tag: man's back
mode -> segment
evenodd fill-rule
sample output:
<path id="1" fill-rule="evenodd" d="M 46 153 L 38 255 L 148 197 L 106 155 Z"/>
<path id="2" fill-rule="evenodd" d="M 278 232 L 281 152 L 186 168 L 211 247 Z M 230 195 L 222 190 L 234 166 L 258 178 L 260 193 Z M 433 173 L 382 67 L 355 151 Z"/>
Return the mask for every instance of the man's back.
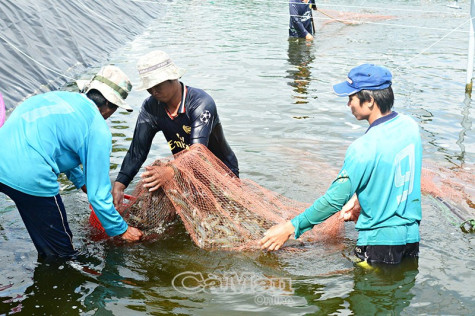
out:
<path id="1" fill-rule="evenodd" d="M 0 181 L 22 192 L 38 196 L 50 196 L 58 193 L 57 174 L 78 166 L 81 162 L 78 153 L 85 143 L 88 137 L 95 133 L 107 136 L 107 125 L 94 104 L 83 95 L 76 93 L 57 91 L 34 96 L 28 99 L 15 109 L 6 123 L 0 130 L 0 138 L 2 142 L 0 149 L 0 155 L 2 159 L 0 166 Z"/>
<path id="2" fill-rule="evenodd" d="M 417 124 L 407 116 L 399 114 L 393 118 L 383 123 L 370 128 L 366 134 L 354 142 L 348 149 L 343 170 L 348 173 L 353 190 L 357 193 L 362 210 L 356 226 L 360 232 L 357 244 L 382 244 L 386 245 L 419 242 L 418 224 L 416 237 L 416 226 L 408 232 L 409 238 L 398 232 L 398 226 L 417 224 L 421 219 L 421 204 L 420 181 L 422 158 L 422 150 L 421 141 Z M 401 240 L 407 238 L 411 240 Z"/>

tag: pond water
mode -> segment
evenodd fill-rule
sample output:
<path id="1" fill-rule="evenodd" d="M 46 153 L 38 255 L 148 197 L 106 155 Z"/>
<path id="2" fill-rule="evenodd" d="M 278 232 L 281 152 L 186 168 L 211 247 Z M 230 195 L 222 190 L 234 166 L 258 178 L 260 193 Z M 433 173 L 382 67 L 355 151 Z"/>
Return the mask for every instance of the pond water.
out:
<path id="1" fill-rule="evenodd" d="M 311 202 L 324 192 L 341 165 L 348 145 L 365 132 L 368 123 L 356 121 L 346 105 L 347 98 L 339 98 L 332 93 L 332 84 L 344 80 L 351 67 L 366 62 L 384 64 L 394 72 L 395 111 L 411 115 L 420 125 L 424 150 L 424 163 L 473 175 L 475 160 L 472 100 L 465 93 L 468 38 L 469 1 L 459 1 L 460 10 L 450 9 L 447 1 L 338 1 L 318 1 L 318 7 L 327 12 L 355 12 L 374 16 L 359 24 L 330 23 L 327 16 L 315 12 L 317 34 L 314 43 L 288 39 L 288 5 L 286 1 L 194 1 L 185 4 L 175 1 L 147 2 L 150 7 L 160 6 L 162 11 L 141 34 L 111 53 L 108 61 L 122 68 L 138 86 L 139 80 L 135 67 L 137 59 L 151 50 L 160 49 L 167 51 L 176 64 L 188 70 L 181 80 L 188 85 L 204 89 L 215 99 L 227 139 L 239 159 L 241 176 L 298 201 Z M 204 251 L 195 246 L 180 223 L 174 223 L 165 238 L 131 245 L 109 240 L 93 241 L 88 228 L 88 199 L 62 178 L 62 193 L 76 245 L 84 254 L 78 261 L 65 263 L 38 263 L 35 249 L 13 204 L 0 195 L 0 313 L 110 315 L 152 314 L 229 315 L 248 313 L 276 315 L 315 315 L 433 314 L 472 315 L 475 307 L 475 255 L 473 234 L 466 234 L 453 224 L 453 216 L 432 196 L 424 194 L 421 230 L 421 251 L 418 263 L 407 262 L 393 269 L 368 270 L 355 267 L 348 257 L 357 241 L 354 223 L 346 223 L 343 239 L 331 244 L 308 245 L 303 252 L 290 253 Z M 111 180 L 115 179 L 131 139 L 139 108 L 147 92 L 132 91 L 128 100 L 137 110 L 132 113 L 116 112 L 109 121 L 113 137 Z M 157 134 L 146 164 L 170 154 L 165 139 Z M 474 217 L 473 198 L 459 205 L 467 216 Z M 94 73 L 95 69 L 88 69 L 84 75 Z M 377 19 L 381 14 L 392 19 Z"/>

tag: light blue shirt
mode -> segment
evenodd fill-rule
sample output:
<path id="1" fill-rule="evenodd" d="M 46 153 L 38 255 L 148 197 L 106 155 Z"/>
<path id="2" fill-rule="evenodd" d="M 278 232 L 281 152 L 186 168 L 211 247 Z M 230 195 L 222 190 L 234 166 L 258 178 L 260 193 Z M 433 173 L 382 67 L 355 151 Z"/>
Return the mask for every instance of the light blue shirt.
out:
<path id="1" fill-rule="evenodd" d="M 106 232 L 110 237 L 124 233 L 128 227 L 126 223 L 114 207 L 111 193 L 111 182 L 109 177 L 111 144 L 111 134 L 107 125 L 96 105 L 83 94 L 61 91 L 56 91 L 34 96 L 28 99 L 16 108 L 0 130 L 0 182 L 26 194 L 43 197 L 56 196 L 59 192 L 58 174 L 65 173 L 78 189 L 86 184 L 89 201 Z"/>
<path id="2" fill-rule="evenodd" d="M 341 209 L 354 193 L 357 194 L 362 210 L 355 227 L 359 232 L 357 245 L 400 245 L 410 243 L 419 242 L 419 223 L 422 217 L 421 206 L 421 194 L 420 183 L 422 163 L 422 148 L 418 124 L 408 116 L 398 114 L 381 123 L 375 121 L 365 135 L 361 137 L 351 144 L 347 151 L 344 164 L 337 178 L 332 184 L 323 197 L 319 199 L 303 213 L 294 218 L 292 222 L 295 228 L 296 237 L 320 223 Z"/>

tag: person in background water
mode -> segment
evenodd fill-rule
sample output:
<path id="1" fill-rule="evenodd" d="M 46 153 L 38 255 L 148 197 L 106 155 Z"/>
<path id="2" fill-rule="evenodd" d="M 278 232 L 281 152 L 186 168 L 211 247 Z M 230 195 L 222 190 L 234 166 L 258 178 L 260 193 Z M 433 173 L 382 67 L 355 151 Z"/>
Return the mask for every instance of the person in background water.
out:
<path id="1" fill-rule="evenodd" d="M 274 226 L 268 230 L 260 241 L 261 247 L 268 250 L 278 250 L 293 233 L 297 238 L 312 227 L 322 222 L 338 211 L 356 194 L 342 211 L 341 216 L 346 220 L 356 220 L 356 228 L 359 232 L 354 254 L 363 262 L 370 263 L 399 264 L 404 257 L 418 257 L 419 249 L 419 225 L 422 216 L 421 207 L 421 190 L 420 186 L 422 159 L 422 148 L 418 124 L 411 118 L 391 110 L 394 102 L 394 95 L 391 87 L 392 75 L 387 68 L 370 64 L 364 64 L 354 68 L 349 72 L 347 81 L 334 85 L 334 91 L 340 96 L 349 96 L 348 106 L 357 120 L 367 120 L 370 125 L 365 134 L 350 145 L 346 153 L 342 169 L 325 194 L 306 210 L 288 222 Z"/>
<path id="2" fill-rule="evenodd" d="M 173 154 L 177 153 L 196 143 L 203 144 L 232 171 L 235 176 L 239 177 L 238 161 L 233 151 L 226 141 L 214 100 L 205 91 L 185 85 L 178 80 L 184 73 L 183 69 L 176 67 L 168 55 L 162 51 L 154 51 L 140 58 L 138 62 L 138 70 L 142 83 L 138 90 L 147 90 L 150 95 L 143 103 L 136 125 L 131 145 L 124 159 L 113 189 L 114 203 L 118 204 L 123 198 L 125 189 L 135 176 L 146 159 L 151 147 L 153 139 L 157 132 L 162 131 Z M 173 177 L 174 171 L 171 167 L 147 166 L 145 171 L 141 176 L 145 187 L 153 192 Z"/>
<path id="3" fill-rule="evenodd" d="M 289 0 L 289 10 L 290 14 L 289 31 L 289 37 L 305 38 L 307 40 L 313 40 L 314 38 L 315 30 L 312 12 L 310 9 L 317 10 L 315 0 Z"/>
<path id="4" fill-rule="evenodd" d="M 81 188 L 88 196 L 89 201 L 106 232 L 110 236 L 118 236 L 127 241 L 138 241 L 143 233 L 136 228 L 128 226 L 119 213 L 114 208 L 109 175 L 112 143 L 109 128 L 105 121 L 120 107 L 129 111 L 133 109 L 124 101 L 132 87 L 128 78 L 119 68 L 112 66 L 105 66 L 89 81 L 84 94 L 75 92 L 55 91 L 33 96 L 25 101 L 16 108 L 0 130 L 0 137 L 2 144 L 0 148 L 0 191 L 10 197 L 16 205 L 40 257 L 53 257 L 72 258 L 77 254 L 72 241 L 72 234 L 68 224 L 66 213 L 59 191 L 58 176 L 64 172 L 77 188 Z"/>

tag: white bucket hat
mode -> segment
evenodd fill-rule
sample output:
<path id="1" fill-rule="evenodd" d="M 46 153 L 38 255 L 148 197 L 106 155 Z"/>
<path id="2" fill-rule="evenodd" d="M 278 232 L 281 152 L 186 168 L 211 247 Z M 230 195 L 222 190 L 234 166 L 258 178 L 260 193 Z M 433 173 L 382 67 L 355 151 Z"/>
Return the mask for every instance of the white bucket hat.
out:
<path id="1" fill-rule="evenodd" d="M 127 75 L 115 66 L 109 65 L 101 68 L 99 72 L 90 80 L 78 80 L 77 84 L 80 90 L 86 93 L 93 89 L 97 90 L 110 102 L 132 113 L 133 108 L 124 101 L 127 97 L 132 88 L 132 85 Z"/>
<path id="2" fill-rule="evenodd" d="M 177 67 L 165 52 L 157 50 L 158 51 L 153 51 L 140 58 L 137 64 L 137 68 L 141 79 L 141 85 L 135 90 L 145 90 L 150 88 L 167 80 L 172 80 L 181 78 L 185 72 L 185 70 Z"/>

